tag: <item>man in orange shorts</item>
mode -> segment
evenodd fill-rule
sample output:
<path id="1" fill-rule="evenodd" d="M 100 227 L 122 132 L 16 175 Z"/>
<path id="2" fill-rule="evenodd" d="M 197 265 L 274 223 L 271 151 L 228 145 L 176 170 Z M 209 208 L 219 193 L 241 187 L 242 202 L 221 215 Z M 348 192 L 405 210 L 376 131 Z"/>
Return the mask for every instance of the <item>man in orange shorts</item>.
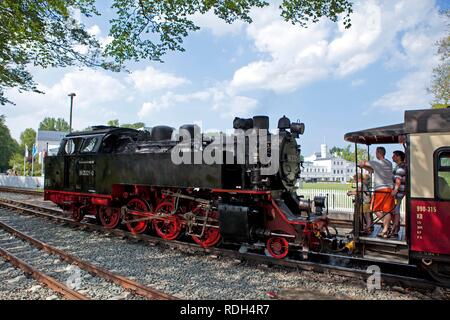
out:
<path id="1" fill-rule="evenodd" d="M 386 151 L 384 147 L 377 147 L 376 152 L 376 160 L 367 161 L 363 160 L 357 165 L 363 168 L 374 174 L 374 193 L 371 205 L 371 211 L 375 213 L 378 218 L 382 218 L 384 215 L 383 222 L 383 231 L 377 235 L 384 238 L 388 237 L 390 218 L 390 213 L 393 209 L 395 205 L 394 198 L 391 193 L 392 193 L 393 184 L 392 177 L 392 164 L 389 160 L 385 159 Z"/>

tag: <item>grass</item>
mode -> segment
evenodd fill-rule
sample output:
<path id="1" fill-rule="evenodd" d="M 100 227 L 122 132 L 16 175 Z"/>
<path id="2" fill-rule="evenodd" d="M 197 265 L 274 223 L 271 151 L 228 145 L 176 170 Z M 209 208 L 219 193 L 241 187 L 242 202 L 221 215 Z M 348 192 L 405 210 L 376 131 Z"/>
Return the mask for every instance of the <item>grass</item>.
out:
<path id="1" fill-rule="evenodd" d="M 352 188 L 352 184 L 332 183 L 303 183 L 302 186 L 303 189 L 318 189 L 337 190 L 351 190 Z"/>

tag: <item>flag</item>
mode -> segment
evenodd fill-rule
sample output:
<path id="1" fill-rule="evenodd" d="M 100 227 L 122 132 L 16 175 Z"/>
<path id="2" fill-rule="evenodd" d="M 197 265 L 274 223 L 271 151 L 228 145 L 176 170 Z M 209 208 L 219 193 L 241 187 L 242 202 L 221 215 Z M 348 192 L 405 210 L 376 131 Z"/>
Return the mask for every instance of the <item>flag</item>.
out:
<path id="1" fill-rule="evenodd" d="M 36 145 L 37 144 L 34 144 L 32 150 L 32 156 L 33 158 L 37 155 L 38 151 Z"/>
<path id="2" fill-rule="evenodd" d="M 25 158 L 28 158 L 29 154 L 28 150 L 28 146 L 26 144 L 25 147 Z"/>

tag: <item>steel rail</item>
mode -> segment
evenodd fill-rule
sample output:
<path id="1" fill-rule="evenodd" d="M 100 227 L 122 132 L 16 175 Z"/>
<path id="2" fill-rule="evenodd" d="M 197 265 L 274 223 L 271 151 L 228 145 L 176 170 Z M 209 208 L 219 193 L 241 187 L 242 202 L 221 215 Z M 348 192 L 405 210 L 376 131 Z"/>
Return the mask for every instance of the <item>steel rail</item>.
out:
<path id="1" fill-rule="evenodd" d="M 91 300 L 88 297 L 78 292 L 71 289 L 55 279 L 55 278 L 49 276 L 33 267 L 11 253 L 4 249 L 0 247 L 0 255 L 2 256 L 13 265 L 18 268 L 19 268 L 24 272 L 31 275 L 33 278 L 49 287 L 52 290 L 57 292 L 61 294 L 66 298 L 70 300 Z"/>
<path id="2" fill-rule="evenodd" d="M 34 189 L 27 189 L 12 187 L 8 187 L 0 186 L 0 192 L 13 193 L 17 193 L 29 195 L 36 195 L 43 196 L 45 192 Z"/>
<path id="3" fill-rule="evenodd" d="M 0 228 L 20 239 L 29 243 L 39 249 L 58 256 L 69 263 L 76 265 L 82 269 L 92 274 L 94 274 L 100 277 L 113 282 L 128 290 L 130 290 L 139 295 L 152 300 L 176 300 L 177 298 L 159 291 L 143 285 L 125 277 L 111 272 L 103 268 L 82 260 L 64 251 L 42 242 L 27 235 L 0 221 Z"/>
<path id="4" fill-rule="evenodd" d="M 56 216 L 35 210 L 24 208 L 10 203 L 21 203 L 13 200 L 6 200 L 0 199 L 0 205 L 21 212 L 40 216 L 64 223 L 82 229 L 88 229 L 115 236 L 122 238 L 127 238 L 140 241 L 143 241 L 152 245 L 161 245 L 166 247 L 179 249 L 184 252 L 199 253 L 205 253 L 216 256 L 221 256 L 266 265 L 275 265 L 300 270 L 324 273 L 330 273 L 343 276 L 365 280 L 370 276 L 365 270 L 309 261 L 285 259 L 274 259 L 261 254 L 251 253 L 242 253 L 235 250 L 220 248 L 204 248 L 196 244 L 178 241 L 167 241 L 158 237 L 142 234 L 134 234 L 130 232 L 119 229 L 106 229 L 100 225 L 84 222 L 77 222 L 65 217 Z M 392 284 L 401 285 L 425 289 L 434 289 L 438 283 L 424 279 L 401 275 L 403 269 L 396 273 L 381 273 L 381 278 L 383 282 Z M 376 260 L 372 261 L 368 259 L 355 258 L 350 257 L 342 257 L 343 260 L 376 264 L 389 264 L 388 262 L 383 262 Z M 55 211 L 61 213 L 61 211 L 46 208 L 26 203 L 24 205 L 38 208 L 45 211 Z M 395 268 L 408 267 L 395 264 L 391 264 Z"/>

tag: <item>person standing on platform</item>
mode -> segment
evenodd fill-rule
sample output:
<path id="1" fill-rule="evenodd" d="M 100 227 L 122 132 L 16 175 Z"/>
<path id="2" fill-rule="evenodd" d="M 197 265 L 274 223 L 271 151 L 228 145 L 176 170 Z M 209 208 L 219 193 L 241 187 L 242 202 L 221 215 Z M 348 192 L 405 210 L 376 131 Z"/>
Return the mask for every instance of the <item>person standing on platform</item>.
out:
<path id="1" fill-rule="evenodd" d="M 389 238 L 389 229 L 391 218 L 390 214 L 393 210 L 395 205 L 392 193 L 393 186 L 392 177 L 392 162 L 391 162 L 385 158 L 386 150 L 384 147 L 377 147 L 376 152 L 376 159 L 368 161 L 364 160 L 359 162 L 358 166 L 374 174 L 374 194 L 372 198 L 371 211 L 375 213 L 378 219 L 383 219 L 383 229 L 377 236 L 384 238 Z"/>
<path id="2" fill-rule="evenodd" d="M 393 152 L 392 160 L 397 164 L 393 172 L 393 177 L 394 187 L 391 193 L 395 200 L 395 207 L 392 213 L 393 219 L 392 218 L 393 223 L 392 230 L 389 236 L 393 238 L 398 238 L 398 234 L 400 229 L 400 212 L 402 201 L 405 195 L 406 191 L 406 178 L 407 168 L 405 162 L 405 152 L 397 150 Z"/>

